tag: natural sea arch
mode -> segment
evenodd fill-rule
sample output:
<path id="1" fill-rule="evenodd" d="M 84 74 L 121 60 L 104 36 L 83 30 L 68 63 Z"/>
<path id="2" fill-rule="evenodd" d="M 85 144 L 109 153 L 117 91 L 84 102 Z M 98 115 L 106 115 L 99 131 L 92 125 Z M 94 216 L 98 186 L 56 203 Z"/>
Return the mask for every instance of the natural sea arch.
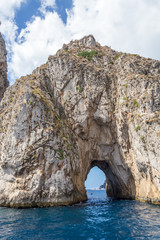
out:
<path id="1" fill-rule="evenodd" d="M 91 162 L 91 168 L 95 167 L 96 166 L 104 172 L 106 178 L 107 186 L 106 190 L 107 192 L 107 196 L 116 197 L 120 196 L 121 194 L 121 184 L 120 186 L 118 178 L 114 175 L 109 166 L 109 164 L 102 160 L 98 161 L 99 160 L 95 160 Z"/>
<path id="2" fill-rule="evenodd" d="M 131 166 L 131 159 L 130 143 L 127 141 L 123 141 L 122 137 L 129 138 L 128 134 L 128 129 L 127 125 L 124 125 L 122 130 L 123 134 L 120 140 L 117 137 L 118 131 L 115 119 L 106 123 L 104 123 L 102 118 L 98 111 L 98 113 L 91 113 L 83 122 L 76 125 L 76 135 L 78 136 L 77 141 L 78 146 L 79 166 L 80 176 L 78 182 L 83 187 L 79 188 L 81 192 L 85 192 L 84 184 L 86 179 L 89 172 L 92 167 L 96 166 L 101 169 L 104 173 L 106 177 L 107 185 L 107 196 L 119 199 L 135 199 L 136 197 L 135 174 L 133 177 L 133 172 Z"/>
<path id="3" fill-rule="evenodd" d="M 89 173 L 92 168 L 97 167 L 105 174 L 106 182 L 107 182 L 106 187 L 106 193 L 108 197 L 110 197 L 118 199 L 134 199 L 135 193 L 135 187 L 134 183 L 133 178 L 128 168 L 125 174 L 124 171 L 122 176 L 120 172 L 120 171 L 116 173 L 114 170 L 114 167 L 112 170 L 112 165 L 110 165 L 110 163 L 104 160 L 92 160 L 85 172 L 85 176 L 84 181 L 85 182 Z M 116 165 L 116 172 L 118 167 Z"/>

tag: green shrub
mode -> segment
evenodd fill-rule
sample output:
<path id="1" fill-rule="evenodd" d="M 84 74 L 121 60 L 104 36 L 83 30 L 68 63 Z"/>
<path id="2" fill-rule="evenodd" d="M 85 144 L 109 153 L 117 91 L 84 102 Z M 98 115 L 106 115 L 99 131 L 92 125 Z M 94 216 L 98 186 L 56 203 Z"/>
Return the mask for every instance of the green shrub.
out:
<path id="1" fill-rule="evenodd" d="M 126 84 L 123 84 L 123 87 L 127 88 L 128 86 L 127 82 Z"/>
<path id="2" fill-rule="evenodd" d="M 119 53 L 117 56 L 116 54 L 115 61 L 122 56 L 123 53 Z"/>
<path id="3" fill-rule="evenodd" d="M 140 126 L 136 126 L 135 129 L 136 133 L 137 132 L 140 130 Z"/>
<path id="4" fill-rule="evenodd" d="M 126 97 L 123 97 L 123 100 L 127 102 L 129 102 L 129 100 L 128 96 L 124 96 Z"/>
<path id="5" fill-rule="evenodd" d="M 93 56 L 97 55 L 99 53 L 95 50 L 90 50 L 92 51 L 83 51 L 78 53 L 77 55 L 85 58 L 89 60 L 89 61 L 93 59 Z"/>
<path id="6" fill-rule="evenodd" d="M 141 136 L 141 139 L 144 144 L 145 142 L 145 137 L 143 136 Z"/>
<path id="7" fill-rule="evenodd" d="M 139 105 L 136 99 L 134 99 L 133 102 L 134 106 L 136 107 L 140 106 Z"/>
<path id="8" fill-rule="evenodd" d="M 76 86 L 76 90 L 80 93 L 82 93 L 83 89 L 79 86 Z"/>
<path id="9" fill-rule="evenodd" d="M 33 103 L 30 99 L 29 104 L 30 105 L 34 104 Z"/>
<path id="10" fill-rule="evenodd" d="M 13 98 L 14 97 L 10 98 L 10 102 L 13 102 Z"/>
<path id="11" fill-rule="evenodd" d="M 66 155 L 64 150 L 62 149 L 54 149 L 55 153 L 56 153 L 59 155 L 57 156 L 59 160 L 62 160 L 66 157 L 68 156 Z"/>
<path id="12" fill-rule="evenodd" d="M 98 56 L 102 57 L 102 56 L 106 55 L 102 52 L 101 52 L 97 54 L 99 55 Z"/>

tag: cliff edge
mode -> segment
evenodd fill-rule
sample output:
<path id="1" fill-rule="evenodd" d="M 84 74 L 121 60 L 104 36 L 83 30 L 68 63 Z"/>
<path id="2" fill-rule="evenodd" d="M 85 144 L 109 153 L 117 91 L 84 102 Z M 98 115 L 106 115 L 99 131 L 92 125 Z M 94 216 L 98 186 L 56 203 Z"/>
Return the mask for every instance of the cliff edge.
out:
<path id="1" fill-rule="evenodd" d="M 2 37 L 1 32 L 0 35 L 0 102 L 2 98 L 6 89 L 9 85 L 9 83 L 7 79 L 7 53 L 5 43 Z"/>

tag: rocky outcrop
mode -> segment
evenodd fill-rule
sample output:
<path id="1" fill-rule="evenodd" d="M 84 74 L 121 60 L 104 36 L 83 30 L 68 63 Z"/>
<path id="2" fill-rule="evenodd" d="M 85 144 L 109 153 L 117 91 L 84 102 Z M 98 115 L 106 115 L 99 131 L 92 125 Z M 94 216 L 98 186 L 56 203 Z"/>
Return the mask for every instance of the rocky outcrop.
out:
<path id="1" fill-rule="evenodd" d="M 99 189 L 105 189 L 106 187 L 106 179 L 102 185 L 100 185 Z"/>
<path id="2" fill-rule="evenodd" d="M 99 45 L 92 36 L 88 36 L 78 41 L 73 41 L 66 45 L 54 56 L 50 56 L 47 63 L 38 68 L 30 75 L 21 78 L 7 90 L 1 102 L 0 113 L 0 206 L 23 207 L 65 205 L 87 200 L 84 183 L 91 168 L 97 166 L 105 173 L 107 181 L 107 195 L 115 197 L 129 199 L 140 199 L 153 202 L 160 202 L 160 121 L 159 117 L 160 109 L 160 62 L 155 60 L 143 58 L 137 55 L 117 52 L 108 47 Z"/>
<path id="3" fill-rule="evenodd" d="M 7 54 L 4 40 L 3 39 L 1 33 L 0 34 L 0 102 L 2 98 L 5 91 L 9 84 L 9 83 L 7 79 Z"/>

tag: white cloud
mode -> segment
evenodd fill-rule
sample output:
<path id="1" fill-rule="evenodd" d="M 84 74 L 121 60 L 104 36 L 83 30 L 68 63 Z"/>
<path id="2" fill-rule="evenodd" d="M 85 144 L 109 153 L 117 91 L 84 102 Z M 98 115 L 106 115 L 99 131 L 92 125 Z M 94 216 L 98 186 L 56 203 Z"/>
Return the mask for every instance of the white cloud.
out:
<path id="1" fill-rule="evenodd" d="M 15 12 L 16 9 L 20 8 L 20 6 L 22 2 L 26 2 L 26 0 L 8 0 L 10 1 L 5 0 L 1 0 L 0 3 L 0 15 L 2 15 L 6 18 L 14 18 Z"/>
<path id="2" fill-rule="evenodd" d="M 41 0 L 41 12 L 43 13 L 43 17 L 34 17 L 27 25 L 26 29 L 22 30 L 18 38 L 18 42 L 12 43 L 13 57 L 11 62 L 9 65 L 9 69 L 12 79 L 31 72 L 34 68 L 47 60 L 48 55 L 54 54 L 63 44 L 68 42 L 73 39 L 80 38 L 88 34 L 93 34 L 97 40 L 103 45 L 108 45 L 117 50 L 127 52 L 137 53 L 144 56 L 159 59 L 160 53 L 160 48 L 159 44 L 160 40 L 160 0 L 86 0 L 73 0 L 74 5 L 72 10 L 68 12 L 67 24 L 65 25 L 57 14 L 56 12 L 49 12 L 47 7 L 55 8 L 55 0 Z"/>
<path id="3" fill-rule="evenodd" d="M 18 76 L 24 75 L 31 72 L 34 68 L 47 61 L 48 56 L 55 53 L 61 46 L 66 40 L 69 41 L 69 36 L 67 39 L 67 32 L 65 26 L 62 21 L 59 17 L 55 11 L 55 13 L 47 12 L 44 19 L 42 19 L 39 17 L 35 17 L 33 23 L 28 23 L 26 29 L 22 30 L 18 39 L 18 43 L 15 42 L 13 45 L 13 49 L 14 55 L 13 53 L 12 61 L 10 64 L 10 70 L 15 69 L 12 72 L 12 79 Z"/>
<path id="4" fill-rule="evenodd" d="M 54 9 L 56 6 L 55 0 L 40 0 L 41 2 L 41 6 L 39 10 L 42 12 L 40 13 L 46 14 L 47 10 L 47 6 L 48 7 L 52 9 Z"/>
<path id="5" fill-rule="evenodd" d="M 17 27 L 14 21 L 15 13 L 16 10 L 19 9 L 22 3 L 22 2 L 26 2 L 28 0 L 9 0 L 11 1 L 4 0 L 0 0 L 0 20 L 2 25 L 1 28 L 1 32 L 4 34 L 7 41 L 11 42 L 15 39 Z"/>
<path id="6" fill-rule="evenodd" d="M 17 26 L 14 20 L 16 10 L 17 10 L 20 8 L 21 4 L 26 2 L 28 0 L 9 0 L 11 1 L 4 0 L 0 0 L 0 17 L 1 27 L 0 25 L 1 32 L 5 37 L 8 53 L 8 58 L 9 62 L 11 60 L 12 50 L 13 44 L 15 41 L 16 36 L 18 27 Z M 14 70 L 10 69 L 8 70 L 12 71 Z"/>
<path id="7" fill-rule="evenodd" d="M 71 13 L 68 21 L 68 25 L 73 34 L 77 37 L 90 33 L 94 34 L 97 40 L 102 44 L 107 44 L 118 50 L 130 52 L 136 52 L 141 54 L 145 56 L 149 56 L 155 58 L 159 58 L 160 54 L 160 47 L 158 52 L 154 46 L 160 41 L 160 1 L 142 0 L 99 0 L 101 1 L 93 0 L 74 0 L 74 8 Z"/>

